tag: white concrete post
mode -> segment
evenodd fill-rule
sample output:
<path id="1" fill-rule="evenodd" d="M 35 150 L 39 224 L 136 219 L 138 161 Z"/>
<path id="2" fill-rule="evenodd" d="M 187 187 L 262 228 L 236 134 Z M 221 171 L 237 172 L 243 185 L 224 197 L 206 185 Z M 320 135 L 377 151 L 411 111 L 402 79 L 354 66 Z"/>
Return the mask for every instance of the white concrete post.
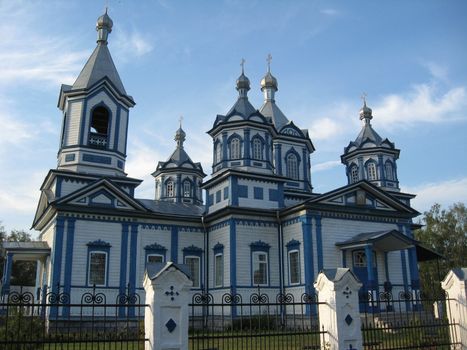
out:
<path id="1" fill-rule="evenodd" d="M 146 295 L 146 302 L 149 306 L 145 312 L 145 331 L 146 337 L 150 340 L 146 343 L 145 350 L 184 350 L 188 349 L 188 341 L 189 311 L 188 305 L 190 301 L 190 290 L 192 282 L 189 276 L 183 271 L 181 267 L 169 261 L 167 264 L 148 264 L 143 283 Z"/>
<path id="2" fill-rule="evenodd" d="M 451 345 L 451 349 L 460 349 L 464 350 L 467 349 L 467 286 L 466 282 L 467 274 L 467 268 L 456 268 L 449 271 L 449 272 L 441 283 L 442 288 L 446 291 L 447 295 L 446 304 L 446 312 L 450 325 L 450 331 L 451 343 L 457 343 L 457 345 Z"/>
<path id="3" fill-rule="evenodd" d="M 362 339 L 358 292 L 362 285 L 350 270 L 349 268 L 338 268 L 336 269 L 324 269 L 318 276 L 314 286 L 318 292 L 319 310 L 319 318 L 320 328 L 327 332 L 324 336 L 325 344 L 321 344 L 324 349 L 336 350 L 363 349 L 363 343 Z"/>

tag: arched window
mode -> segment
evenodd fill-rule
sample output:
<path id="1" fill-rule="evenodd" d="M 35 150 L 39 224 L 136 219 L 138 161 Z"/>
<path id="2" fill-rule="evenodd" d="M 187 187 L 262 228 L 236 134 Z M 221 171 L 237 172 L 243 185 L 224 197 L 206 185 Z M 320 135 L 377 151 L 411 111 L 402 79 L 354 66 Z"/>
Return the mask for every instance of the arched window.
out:
<path id="1" fill-rule="evenodd" d="M 219 163 L 222 159 L 222 146 L 220 142 L 218 142 L 215 147 L 215 163 Z"/>
<path id="2" fill-rule="evenodd" d="M 355 165 L 354 164 L 351 168 L 350 172 L 351 182 L 352 183 L 358 182 L 359 180 L 358 167 Z"/>
<path id="3" fill-rule="evenodd" d="M 394 180 L 394 176 L 393 167 L 391 162 L 387 161 L 385 164 L 385 171 L 386 179 L 389 180 Z"/>
<path id="4" fill-rule="evenodd" d="M 288 177 L 297 180 L 299 179 L 298 162 L 297 156 L 293 153 L 290 153 L 286 158 L 286 172 Z"/>
<path id="5" fill-rule="evenodd" d="M 240 146 L 240 142 L 239 138 L 235 137 L 230 142 L 230 159 L 237 159 L 241 158 Z"/>
<path id="6" fill-rule="evenodd" d="M 108 132 L 109 124 L 109 111 L 104 107 L 96 107 L 92 113 L 90 124 L 89 144 L 93 146 L 98 147 L 105 148 L 107 145 Z"/>
<path id="7" fill-rule="evenodd" d="M 372 181 L 373 180 L 377 180 L 376 164 L 372 162 L 370 162 L 369 164 L 368 162 L 367 168 L 368 176 L 368 180 Z"/>
<path id="8" fill-rule="evenodd" d="M 183 183 L 183 197 L 191 197 L 191 183 L 187 180 L 186 179 Z"/>
<path id="9" fill-rule="evenodd" d="M 259 138 L 255 138 L 253 139 L 252 148 L 252 153 L 253 159 L 260 160 L 262 160 L 263 159 L 262 144 L 261 140 Z"/>
<path id="10" fill-rule="evenodd" d="M 166 196 L 169 197 L 174 197 L 174 184 L 172 180 L 171 180 L 167 182 L 166 187 Z"/>

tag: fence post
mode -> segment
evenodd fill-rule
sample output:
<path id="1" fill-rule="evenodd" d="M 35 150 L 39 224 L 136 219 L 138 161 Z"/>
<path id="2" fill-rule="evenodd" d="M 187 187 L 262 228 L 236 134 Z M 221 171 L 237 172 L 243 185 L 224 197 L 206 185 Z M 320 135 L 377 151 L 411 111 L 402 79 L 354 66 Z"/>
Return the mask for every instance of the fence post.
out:
<path id="1" fill-rule="evenodd" d="M 145 350 L 162 350 L 166 349 L 175 350 L 184 350 L 188 349 L 188 331 L 189 321 L 188 317 L 189 313 L 188 307 L 190 296 L 190 290 L 192 283 L 188 273 L 182 266 L 169 262 L 165 264 L 156 263 L 147 265 L 147 267 L 143 283 L 146 295 L 146 302 L 149 306 L 145 311 L 145 335 L 150 340 L 146 342 Z"/>
<path id="2" fill-rule="evenodd" d="M 325 344 L 321 344 L 323 348 L 333 350 L 363 349 L 362 343 L 361 323 L 359 307 L 358 291 L 362 285 L 350 270 L 349 268 L 339 268 L 335 269 L 324 269 L 318 276 L 314 286 L 318 292 L 319 310 L 319 318 L 320 328 L 327 332 L 324 336 Z"/>
<path id="3" fill-rule="evenodd" d="M 445 278 L 441 283 L 442 288 L 446 291 L 447 295 L 446 302 L 446 312 L 449 322 L 450 327 L 451 349 L 467 349 L 467 286 L 466 282 L 467 274 L 467 268 L 456 268 L 449 271 Z"/>

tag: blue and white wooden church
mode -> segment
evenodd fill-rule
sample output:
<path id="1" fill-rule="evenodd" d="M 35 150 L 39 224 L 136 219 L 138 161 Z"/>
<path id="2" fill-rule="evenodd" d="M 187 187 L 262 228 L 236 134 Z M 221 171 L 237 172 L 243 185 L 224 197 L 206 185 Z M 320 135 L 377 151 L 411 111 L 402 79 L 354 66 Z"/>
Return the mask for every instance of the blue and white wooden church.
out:
<path id="1" fill-rule="evenodd" d="M 6 245 L 7 259 L 2 293 L 8 293 L 12 261 L 17 258 L 38 260 L 37 287 L 45 291 L 70 293 L 72 302 L 94 286 L 112 300 L 127 289 L 141 293 L 146 263 L 171 261 L 189 266 L 194 282 L 193 289 L 209 291 L 216 297 L 226 292 L 248 294 L 258 287 L 271 295 L 283 292 L 299 295 L 313 291 L 313 281 L 323 268 L 350 267 L 368 290 L 417 290 L 419 286 L 418 262 L 427 253 L 413 238 L 413 218 L 420 214 L 409 205 L 414 195 L 400 192 L 396 163 L 400 153 L 392 142 L 379 136 L 371 124 L 373 116 L 365 101 L 360 113 L 363 126 L 357 138 L 346 147 L 341 158 L 347 178 L 347 185 L 323 194 L 313 193 L 310 157 L 315 149 L 307 131 L 299 127 L 282 112 L 276 103 L 278 84 L 270 69 L 270 56 L 267 73 L 260 82 L 265 103 L 258 109 L 249 102 L 250 82 L 243 70 L 236 83 L 238 98 L 225 115 L 217 115 L 208 133 L 213 139 L 212 175 L 208 180 L 200 164 L 192 160 L 184 148 L 185 133 L 180 126 L 175 135 L 176 148 L 168 160 L 158 162 L 154 172 L 155 194 L 153 199 L 135 198 L 135 189 L 142 182 L 125 174 L 129 111 L 136 103 L 125 89 L 109 52 L 108 39 L 113 24 L 106 12 L 97 21 L 97 46 L 72 86 L 62 84 L 58 105 L 63 114 L 57 168 L 49 171 L 41 187 L 41 194 L 33 224 L 39 232 L 39 242 L 27 245 Z"/>

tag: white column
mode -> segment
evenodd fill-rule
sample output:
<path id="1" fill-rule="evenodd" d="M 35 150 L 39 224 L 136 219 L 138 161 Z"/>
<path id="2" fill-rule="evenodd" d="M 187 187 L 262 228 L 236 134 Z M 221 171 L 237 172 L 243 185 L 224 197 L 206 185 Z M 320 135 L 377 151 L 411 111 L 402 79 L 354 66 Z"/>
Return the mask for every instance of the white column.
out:
<path id="1" fill-rule="evenodd" d="M 323 348 L 331 350 L 363 349 L 363 343 L 361 329 L 361 322 L 359 308 L 358 291 L 362 285 L 356 278 L 349 268 L 339 268 L 335 269 L 324 269 L 318 276 L 314 286 L 318 292 L 320 329 L 323 329 L 328 332 L 324 335 L 325 344 L 322 344 Z"/>
<path id="2" fill-rule="evenodd" d="M 188 275 L 184 272 L 175 263 L 169 262 L 165 265 L 157 264 L 149 264 L 146 271 L 143 283 L 146 295 L 146 302 L 149 306 L 145 312 L 145 334 L 148 339 L 145 346 L 145 350 L 184 350 L 188 349 L 188 341 L 189 311 L 188 305 L 190 300 L 190 289 L 192 286 L 192 282 Z"/>
<path id="3" fill-rule="evenodd" d="M 446 291 L 446 312 L 450 326 L 451 349 L 467 349 L 467 286 L 466 282 L 467 274 L 467 268 L 456 268 L 449 271 L 449 272 L 441 283 L 442 288 Z"/>

